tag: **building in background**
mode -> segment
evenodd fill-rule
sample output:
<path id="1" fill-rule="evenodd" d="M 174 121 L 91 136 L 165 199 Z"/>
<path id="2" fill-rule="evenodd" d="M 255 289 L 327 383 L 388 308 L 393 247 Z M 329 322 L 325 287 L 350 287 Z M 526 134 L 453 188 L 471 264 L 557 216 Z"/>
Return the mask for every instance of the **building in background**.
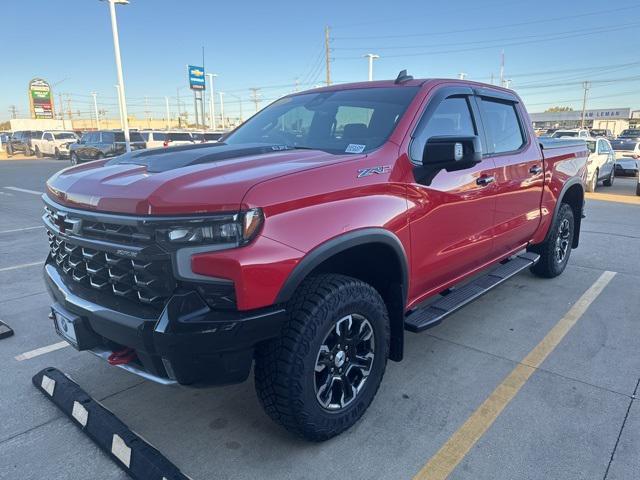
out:
<path id="1" fill-rule="evenodd" d="M 619 134 L 623 130 L 629 128 L 634 128 L 640 125 L 640 110 L 634 111 L 630 108 L 608 108 L 604 109 L 590 109 L 585 111 L 585 128 L 608 129 L 615 135 Z M 531 113 L 530 117 L 534 127 L 543 129 L 554 128 L 580 128 L 582 120 L 582 110 L 571 111 Z"/>

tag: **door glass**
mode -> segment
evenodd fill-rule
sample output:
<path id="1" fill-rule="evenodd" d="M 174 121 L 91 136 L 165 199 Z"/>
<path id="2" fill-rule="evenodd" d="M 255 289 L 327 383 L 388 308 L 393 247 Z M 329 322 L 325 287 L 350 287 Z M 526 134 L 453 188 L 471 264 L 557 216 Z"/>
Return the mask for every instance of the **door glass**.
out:
<path id="1" fill-rule="evenodd" d="M 423 153 L 421 150 L 430 138 L 438 136 L 454 136 L 458 137 L 475 136 L 476 132 L 468 102 L 467 97 L 453 97 L 443 100 L 440 104 L 411 144 L 411 158 L 415 161 L 421 162 Z"/>
<path id="2" fill-rule="evenodd" d="M 102 132 L 102 143 L 106 143 L 109 144 L 114 143 L 115 139 L 114 133 L 112 132 Z"/>
<path id="3" fill-rule="evenodd" d="M 505 153 L 515 151 L 521 148 L 524 143 L 524 138 L 515 108 L 514 103 L 485 99 L 481 99 L 480 106 L 488 140 L 490 153 Z"/>

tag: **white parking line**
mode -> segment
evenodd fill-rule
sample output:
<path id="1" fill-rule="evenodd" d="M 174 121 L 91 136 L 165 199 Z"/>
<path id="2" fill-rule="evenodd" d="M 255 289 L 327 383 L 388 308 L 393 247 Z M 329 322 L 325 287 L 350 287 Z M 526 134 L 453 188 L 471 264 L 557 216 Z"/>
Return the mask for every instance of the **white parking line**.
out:
<path id="1" fill-rule="evenodd" d="M 65 341 L 62 341 L 57 343 L 36 349 L 23 353 L 14 357 L 18 361 L 22 361 L 26 360 L 48 353 L 64 348 L 71 345 Z"/>
<path id="2" fill-rule="evenodd" d="M 16 187 L 10 187 L 2 187 L 8 190 L 16 191 L 26 193 L 37 195 L 42 195 L 42 192 L 38 191 L 20 188 Z"/>
<path id="3" fill-rule="evenodd" d="M 36 226 L 21 228 L 8 230 L 0 231 L 0 234 L 12 233 L 17 232 L 29 230 L 45 228 L 44 227 L 43 225 L 40 226 Z"/>
<path id="4" fill-rule="evenodd" d="M 0 268 L 0 272 L 10 271 L 12 270 L 29 267 L 39 265 L 43 265 L 43 261 L 40 261 L 36 262 L 17 265 L 9 267 Z"/>

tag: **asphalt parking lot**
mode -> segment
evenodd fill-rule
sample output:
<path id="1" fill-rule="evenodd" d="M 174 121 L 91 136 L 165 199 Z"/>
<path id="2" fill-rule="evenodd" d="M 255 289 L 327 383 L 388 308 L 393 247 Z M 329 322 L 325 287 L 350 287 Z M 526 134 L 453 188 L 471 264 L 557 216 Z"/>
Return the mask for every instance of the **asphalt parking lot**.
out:
<path id="1" fill-rule="evenodd" d="M 0 160 L 0 319 L 15 328 L 15 336 L 0 341 L 0 479 L 122 479 L 127 475 L 31 384 L 31 376 L 48 365 L 63 370 L 193 479 L 323 479 L 327 478 L 376 479 L 438 478 L 436 473 L 453 467 L 452 479 L 640 479 L 640 353 L 640 197 L 634 196 L 635 185 L 631 179 L 616 179 L 614 186 L 589 195 L 579 250 L 573 250 L 567 271 L 557 279 L 543 280 L 523 272 L 424 334 L 408 334 L 404 362 L 389 364 L 379 394 L 361 421 L 347 433 L 322 444 L 310 444 L 293 437 L 272 423 L 260 408 L 251 380 L 240 385 L 204 390 L 164 387 L 143 380 L 63 344 L 47 318 L 49 299 L 40 274 L 48 246 L 40 220 L 42 206 L 39 196 L 46 178 L 69 162 L 52 160 Z M 506 378 L 521 368 L 531 369 L 519 388 L 504 388 Z M 549 352 L 533 367 L 528 359 L 541 344 Z M 554 327 L 570 325 L 564 337 L 553 337 Z M 605 271 L 610 282 L 598 284 Z M 604 288 L 592 295 L 594 285 Z"/>

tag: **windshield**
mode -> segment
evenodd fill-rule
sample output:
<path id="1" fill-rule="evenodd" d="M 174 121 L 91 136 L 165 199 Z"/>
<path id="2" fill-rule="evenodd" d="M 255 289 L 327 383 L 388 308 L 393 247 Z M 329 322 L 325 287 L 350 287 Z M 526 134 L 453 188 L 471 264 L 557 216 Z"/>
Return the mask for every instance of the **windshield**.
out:
<path id="1" fill-rule="evenodd" d="M 389 88 L 366 88 L 302 94 L 282 98 L 255 115 L 224 140 L 225 144 L 241 144 L 254 143 L 283 144 L 296 148 L 317 149 L 335 153 L 361 153 L 370 151 L 382 145 L 390 135 L 398 121 L 418 91 L 418 87 L 393 87 Z"/>
<path id="2" fill-rule="evenodd" d="M 556 131 L 552 136 L 553 138 L 570 137 L 576 137 L 578 136 L 578 132 L 574 131 Z"/>
<path id="3" fill-rule="evenodd" d="M 72 133 L 64 132 L 62 133 L 58 133 L 54 134 L 54 137 L 57 139 L 76 139 L 76 135 Z"/>
<path id="4" fill-rule="evenodd" d="M 614 150 L 621 151 L 633 151 L 636 147 L 638 144 L 635 142 L 626 141 L 620 140 L 612 140 L 611 144 Z"/>
<path id="5" fill-rule="evenodd" d="M 626 129 L 628 130 L 623 130 L 621 134 L 620 133 L 621 138 L 623 136 L 636 137 L 640 137 L 640 129 Z"/>

